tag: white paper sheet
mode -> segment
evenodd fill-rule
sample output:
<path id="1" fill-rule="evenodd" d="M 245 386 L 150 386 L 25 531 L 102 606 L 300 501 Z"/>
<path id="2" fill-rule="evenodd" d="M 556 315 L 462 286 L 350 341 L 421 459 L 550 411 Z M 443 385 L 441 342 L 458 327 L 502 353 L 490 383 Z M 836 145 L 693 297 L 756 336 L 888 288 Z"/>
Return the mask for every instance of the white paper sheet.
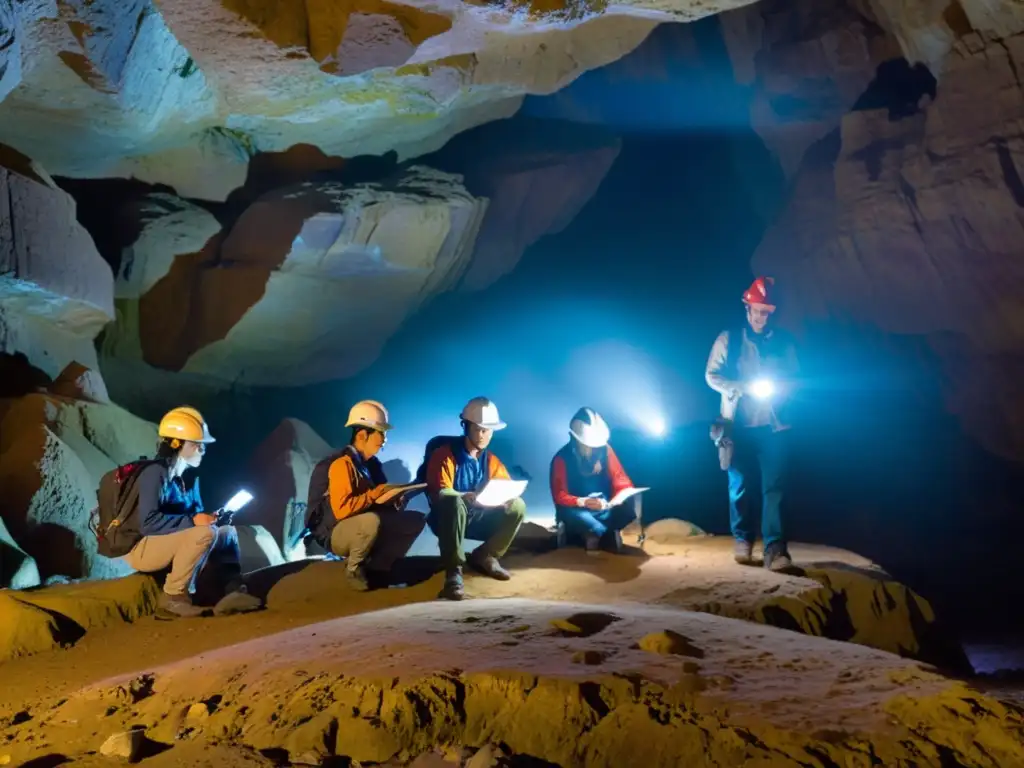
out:
<path id="1" fill-rule="evenodd" d="M 477 495 L 476 502 L 479 506 L 490 507 L 500 506 L 522 495 L 529 481 L 520 480 L 491 479 Z"/>
<path id="2" fill-rule="evenodd" d="M 649 487 L 631 487 L 620 490 L 608 503 L 609 507 L 618 506 L 633 496 L 650 489 Z"/>

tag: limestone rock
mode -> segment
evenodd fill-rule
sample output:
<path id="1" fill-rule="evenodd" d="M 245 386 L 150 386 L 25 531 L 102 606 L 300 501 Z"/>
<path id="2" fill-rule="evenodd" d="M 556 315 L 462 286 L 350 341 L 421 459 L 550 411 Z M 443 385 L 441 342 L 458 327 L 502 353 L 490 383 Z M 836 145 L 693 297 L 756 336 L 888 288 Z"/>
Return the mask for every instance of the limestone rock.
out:
<path id="1" fill-rule="evenodd" d="M 43 577 L 59 573 L 72 577 L 102 577 L 127 574 L 131 570 L 119 560 L 108 559 L 97 555 L 95 536 L 89 528 L 90 511 L 96 506 L 96 490 L 101 476 L 113 467 L 152 453 L 157 442 L 156 427 L 114 406 L 32 393 L 16 400 L 3 401 L 0 411 L 0 483 L 5 491 L 0 497 L 0 516 L 13 538 L 35 560 Z"/>
<path id="2" fill-rule="evenodd" d="M 34 560 L 21 549 L 9 534 L 1 518 L 0 521 L 0 584 L 14 589 L 22 589 L 40 585 L 40 577 L 38 568 Z"/>
<path id="3" fill-rule="evenodd" d="M 312 472 L 317 462 L 331 453 L 332 449 L 308 424 L 296 419 L 285 419 L 256 449 L 249 464 L 254 490 L 254 499 L 246 510 L 246 521 L 265 526 L 279 544 L 287 560 L 300 559 L 306 555 L 304 545 L 298 535 L 304 527 L 307 495 Z"/>
<path id="4" fill-rule="evenodd" d="M 525 250 L 543 236 L 557 233 L 570 223 L 595 193 L 619 154 L 620 140 L 600 129 L 536 120 L 533 124 L 518 120 L 514 123 L 502 121 L 477 129 L 466 140 L 453 159 L 444 150 L 430 159 L 442 167 L 462 175 L 467 188 L 474 194 L 490 200 L 470 264 L 459 285 L 466 290 L 483 289 L 514 269 Z"/>
<path id="5" fill-rule="evenodd" d="M 385 340 L 428 298 L 453 286 L 467 267 L 487 201 L 468 194 L 456 176 L 414 166 L 389 180 L 347 187 L 331 182 L 310 182 L 269 193 L 247 208 L 224 240 L 214 237 L 201 252 L 177 256 L 169 272 L 135 302 L 120 302 L 118 322 L 103 335 L 103 356 L 129 361 L 141 353 L 138 381 L 145 381 L 147 366 L 228 385 L 297 386 L 348 376 L 374 360 Z M 133 267 L 149 275 L 148 256 L 136 248 Z"/>
<path id="6" fill-rule="evenodd" d="M 140 728 L 114 734 L 106 739 L 100 748 L 100 754 L 109 757 L 120 757 L 130 763 L 136 762 L 145 743 L 145 731 Z"/>
<path id="7" fill-rule="evenodd" d="M 21 82 L 0 105 L 0 139 L 41 160 L 56 175 L 81 177 L 126 176 L 169 185 L 183 196 L 222 200 L 244 181 L 249 160 L 259 152 L 281 152 L 296 144 L 312 144 L 331 156 L 350 157 L 396 150 L 403 159 L 438 149 L 457 132 L 515 113 L 525 93 L 551 94 L 585 71 L 611 63 L 639 45 L 660 21 L 687 21 L 746 4 L 746 0 L 633 0 L 610 7 L 602 0 L 569 0 L 552 3 L 518 2 L 481 8 L 477 3 L 448 0 L 430 6 L 370 1 L 344 6 L 325 2 L 279 3 L 232 0 L 99 0 L 89 3 L 66 3 L 53 10 L 45 3 L 18 4 L 17 40 L 22 50 Z"/>
<path id="8" fill-rule="evenodd" d="M 11 148 L 0 146 L 0 352 L 25 354 L 29 363 L 54 377 L 72 360 L 95 369 L 96 361 L 92 340 L 113 316 L 113 278 L 110 268 L 98 253 L 89 234 L 77 223 L 74 200 L 56 186 L 42 168 Z"/>
<path id="9" fill-rule="evenodd" d="M 51 394 L 78 400 L 87 400 L 98 403 L 109 403 L 110 399 L 104 381 L 98 371 L 92 370 L 75 361 L 69 363 L 48 388 Z"/>
<path id="10" fill-rule="evenodd" d="M 721 14 L 718 18 L 737 82 L 753 86 L 750 113 L 751 125 L 776 157 L 787 176 L 792 176 L 799 168 L 806 149 L 832 131 L 873 80 L 879 63 L 902 55 L 897 37 L 881 33 L 872 19 L 859 12 L 855 4 L 844 0 L 770 0 Z"/>
<path id="11" fill-rule="evenodd" d="M 21 77 L 21 33 L 13 4 L 9 2 L 0 3 L 0 102 L 19 84 Z"/>
<path id="12" fill-rule="evenodd" d="M 767 233 L 752 261 L 754 272 L 773 275 L 788 288 L 794 314 L 811 320 L 846 316 L 893 333 L 923 335 L 942 361 L 948 407 L 987 448 L 1008 457 L 1024 458 L 1024 416 L 1017 393 L 1024 364 L 1024 326 L 1016 320 L 1024 283 L 1024 266 L 1019 257 L 1019 244 L 1024 233 L 1024 188 L 1019 157 L 1024 148 L 1017 126 L 1024 115 L 1024 96 L 1016 75 L 1024 64 L 1024 35 L 988 43 L 972 32 L 958 42 L 940 83 L 941 97 L 902 108 L 859 110 L 844 117 L 840 131 L 817 148 L 796 177 L 793 198 L 775 226 Z"/>
<path id="13" fill-rule="evenodd" d="M 115 298 L 120 299 L 138 299 L 169 273 L 176 258 L 201 252 L 208 242 L 221 231 L 221 225 L 213 215 L 206 210 L 172 195 L 155 192 L 141 200 L 136 207 L 136 218 L 141 231 L 134 243 L 122 252 L 120 267 L 115 285 Z"/>

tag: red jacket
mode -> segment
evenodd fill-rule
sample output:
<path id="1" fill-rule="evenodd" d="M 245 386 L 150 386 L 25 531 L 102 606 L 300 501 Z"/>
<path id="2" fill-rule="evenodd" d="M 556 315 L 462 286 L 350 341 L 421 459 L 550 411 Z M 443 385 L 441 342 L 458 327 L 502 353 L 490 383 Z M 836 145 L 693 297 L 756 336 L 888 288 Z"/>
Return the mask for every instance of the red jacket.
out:
<path id="1" fill-rule="evenodd" d="M 570 493 L 568 485 L 568 478 L 565 460 L 561 450 L 552 461 L 550 476 L 550 485 L 553 500 L 556 506 L 573 507 L 581 504 L 578 497 Z M 611 446 L 606 447 L 607 457 L 604 469 L 609 479 L 611 498 L 623 489 L 633 487 L 633 483 L 626 473 Z"/>

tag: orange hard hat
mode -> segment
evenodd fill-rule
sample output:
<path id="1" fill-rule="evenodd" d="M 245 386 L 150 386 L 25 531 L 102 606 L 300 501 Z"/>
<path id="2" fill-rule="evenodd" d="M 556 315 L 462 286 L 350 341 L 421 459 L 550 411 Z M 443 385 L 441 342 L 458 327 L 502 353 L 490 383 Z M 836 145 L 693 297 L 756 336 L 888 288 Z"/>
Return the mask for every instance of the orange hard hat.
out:
<path id="1" fill-rule="evenodd" d="M 759 277 L 755 279 L 751 285 L 744 293 L 742 297 L 742 301 L 747 304 L 758 304 L 775 307 L 773 284 L 774 286 L 774 278 L 770 277 Z"/>

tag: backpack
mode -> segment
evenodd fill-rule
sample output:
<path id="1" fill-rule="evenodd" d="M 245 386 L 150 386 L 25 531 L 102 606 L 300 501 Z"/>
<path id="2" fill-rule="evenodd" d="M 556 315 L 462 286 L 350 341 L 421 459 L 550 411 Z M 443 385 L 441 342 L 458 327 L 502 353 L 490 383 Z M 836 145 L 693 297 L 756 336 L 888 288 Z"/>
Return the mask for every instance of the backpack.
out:
<path id="1" fill-rule="evenodd" d="M 310 535 L 323 547 L 329 549 L 330 536 L 333 529 L 333 516 L 329 508 L 329 471 L 332 464 L 347 453 L 354 451 L 350 446 L 346 446 L 343 450 L 334 452 L 317 463 L 311 475 L 308 494 L 305 523 L 306 527 L 303 537 Z"/>
<path id="2" fill-rule="evenodd" d="M 141 457 L 138 461 L 116 467 L 102 476 L 97 491 L 98 505 L 91 514 L 90 527 L 96 536 L 98 553 L 109 558 L 121 557 L 129 552 L 142 537 L 140 520 L 138 515 L 139 503 L 138 480 L 143 470 L 153 464 L 163 463 L 159 460 Z"/>
<path id="3" fill-rule="evenodd" d="M 438 449 L 447 445 L 454 451 L 457 446 L 464 438 L 461 436 L 442 436 L 444 435 L 431 438 L 426 445 L 423 460 L 417 470 L 414 482 L 418 484 L 426 482 L 427 469 L 432 454 Z"/>

